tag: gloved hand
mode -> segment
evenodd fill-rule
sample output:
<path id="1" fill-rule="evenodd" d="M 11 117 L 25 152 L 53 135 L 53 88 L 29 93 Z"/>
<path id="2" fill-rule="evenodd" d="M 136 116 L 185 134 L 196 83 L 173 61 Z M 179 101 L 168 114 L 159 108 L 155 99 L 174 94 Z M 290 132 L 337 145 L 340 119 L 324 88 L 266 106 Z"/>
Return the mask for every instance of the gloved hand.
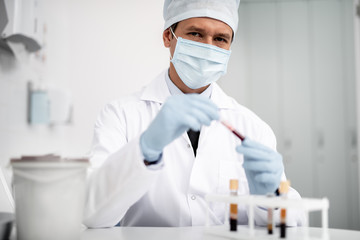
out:
<path id="1" fill-rule="evenodd" d="M 279 186 L 284 168 L 281 154 L 257 142 L 251 140 L 247 138 L 241 144 L 235 148 L 237 152 L 244 155 L 244 160 L 243 167 L 244 167 L 249 186 L 250 193 L 258 195 L 264 195 L 268 193 L 274 193 Z"/>
<path id="2" fill-rule="evenodd" d="M 155 118 L 144 133 L 140 136 L 140 147 L 144 156 L 147 161 L 155 161 L 159 159 L 164 147 L 180 136 L 186 131 L 190 129 L 190 128 L 195 131 L 199 131 L 202 125 L 210 125 L 211 121 L 219 119 L 219 115 L 217 106 L 207 98 L 198 94 L 186 94 L 182 95 L 176 95 L 169 97 Z"/>

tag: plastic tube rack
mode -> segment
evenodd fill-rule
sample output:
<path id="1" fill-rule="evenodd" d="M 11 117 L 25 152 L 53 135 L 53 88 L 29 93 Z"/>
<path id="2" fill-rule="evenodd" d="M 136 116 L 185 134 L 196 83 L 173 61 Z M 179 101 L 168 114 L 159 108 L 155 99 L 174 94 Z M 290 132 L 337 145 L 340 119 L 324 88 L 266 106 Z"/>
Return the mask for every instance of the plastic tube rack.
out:
<path id="1" fill-rule="evenodd" d="M 321 211 L 322 219 L 322 239 L 329 239 L 328 230 L 328 217 L 329 201 L 327 198 L 317 199 L 312 198 L 292 199 L 285 199 L 281 197 L 277 197 L 269 198 L 265 196 L 252 195 L 242 196 L 235 196 L 215 194 L 209 194 L 204 197 L 209 206 L 209 202 L 222 202 L 225 204 L 240 204 L 248 206 L 248 214 L 249 236 L 239 237 L 239 239 L 252 239 L 255 233 L 254 229 L 255 225 L 254 216 L 254 207 L 260 206 L 264 208 L 293 208 L 304 211 L 305 217 L 303 227 L 305 228 L 305 232 L 303 238 L 305 239 L 309 238 L 309 234 L 308 230 L 309 224 L 309 212 L 314 211 Z M 206 216 L 206 226 L 209 227 L 209 212 L 210 210 L 208 206 Z M 227 211 L 225 211 L 225 221 L 227 218 Z M 228 233 L 223 236 L 230 236 Z"/>

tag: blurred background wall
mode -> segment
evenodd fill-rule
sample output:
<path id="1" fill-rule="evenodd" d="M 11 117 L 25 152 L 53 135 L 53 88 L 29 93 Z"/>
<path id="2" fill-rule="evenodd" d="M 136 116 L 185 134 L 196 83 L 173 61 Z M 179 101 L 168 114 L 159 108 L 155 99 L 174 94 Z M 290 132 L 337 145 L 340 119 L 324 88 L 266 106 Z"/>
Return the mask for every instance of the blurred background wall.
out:
<path id="1" fill-rule="evenodd" d="M 358 0 L 241 0 L 239 29 L 234 43 L 228 73 L 219 83 L 227 93 L 252 110 L 271 125 L 278 138 L 278 150 L 283 154 L 287 176 L 298 191 L 305 197 L 328 197 L 330 201 L 330 227 L 360 230 L 359 191 L 359 172 L 357 140 L 359 135 L 357 115 L 359 111 L 358 96 L 359 88 L 356 72 L 360 30 L 357 9 Z M 141 0 L 131 1 L 105 0 L 40 0 L 42 21 L 46 27 L 43 36 L 43 48 L 36 54 L 19 54 L 15 57 L 0 48 L 0 165 L 5 171 L 9 182 L 10 172 L 7 166 L 10 158 L 22 155 L 56 153 L 66 156 L 81 156 L 86 154 L 90 146 L 94 122 L 98 113 L 105 103 L 138 90 L 149 82 L 169 64 L 169 53 L 162 43 L 163 20 L 162 15 L 163 0 Z M 72 93 L 73 112 L 70 124 L 52 125 L 30 125 L 27 121 L 27 85 L 29 81 L 39 88 L 60 88 Z M 320 226 L 320 216 L 316 214 L 310 219 L 313 226 Z"/>
<path id="2" fill-rule="evenodd" d="M 220 83 L 228 93 L 257 113 L 272 127 L 277 136 L 279 152 L 283 154 L 287 177 L 291 180 L 293 186 L 305 197 L 322 197 L 327 196 L 330 200 L 330 226 L 342 228 L 360 229 L 359 212 L 359 200 L 358 127 L 357 113 L 359 110 L 356 74 L 356 48 L 360 41 L 355 39 L 359 34 L 359 13 L 358 1 L 346 0 L 242 0 L 240 11 L 240 25 L 237 40 L 233 46 L 236 52 L 233 56 L 229 73 Z M 315 214 L 311 219 L 311 225 L 320 226 L 320 214 Z"/>

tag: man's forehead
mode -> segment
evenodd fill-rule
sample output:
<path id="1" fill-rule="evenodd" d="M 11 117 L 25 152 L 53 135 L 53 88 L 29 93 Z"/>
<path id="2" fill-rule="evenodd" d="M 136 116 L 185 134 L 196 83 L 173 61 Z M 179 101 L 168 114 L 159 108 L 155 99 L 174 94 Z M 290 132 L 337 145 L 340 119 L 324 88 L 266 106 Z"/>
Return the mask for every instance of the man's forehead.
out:
<path id="1" fill-rule="evenodd" d="M 230 26 L 229 26 L 225 23 L 219 20 L 206 17 L 199 17 L 195 18 L 191 18 L 183 20 L 178 23 L 178 26 L 185 29 L 204 30 L 209 30 L 209 29 L 221 32 L 226 33 L 232 34 L 232 30 Z"/>

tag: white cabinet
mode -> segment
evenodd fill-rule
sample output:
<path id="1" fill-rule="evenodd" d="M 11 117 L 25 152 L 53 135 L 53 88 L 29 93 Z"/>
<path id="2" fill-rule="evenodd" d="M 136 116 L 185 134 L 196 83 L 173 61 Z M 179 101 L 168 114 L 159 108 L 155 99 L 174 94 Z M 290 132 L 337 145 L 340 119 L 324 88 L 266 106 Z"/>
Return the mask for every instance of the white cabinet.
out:
<path id="1" fill-rule="evenodd" d="M 353 0 L 245 0 L 241 2 L 239 30 L 233 48 L 234 52 L 229 67 L 229 74 L 219 82 L 228 93 L 236 98 L 241 103 L 253 110 L 271 126 L 277 135 L 279 152 L 283 153 L 287 176 L 291 181 L 293 186 L 305 197 L 328 197 L 330 201 L 329 227 L 340 228 L 360 229 L 358 164 L 356 130 L 357 132 L 356 112 L 354 42 L 354 23 L 355 9 Z M 320 218 L 315 215 L 311 221 L 311 225 L 320 226 Z"/>

